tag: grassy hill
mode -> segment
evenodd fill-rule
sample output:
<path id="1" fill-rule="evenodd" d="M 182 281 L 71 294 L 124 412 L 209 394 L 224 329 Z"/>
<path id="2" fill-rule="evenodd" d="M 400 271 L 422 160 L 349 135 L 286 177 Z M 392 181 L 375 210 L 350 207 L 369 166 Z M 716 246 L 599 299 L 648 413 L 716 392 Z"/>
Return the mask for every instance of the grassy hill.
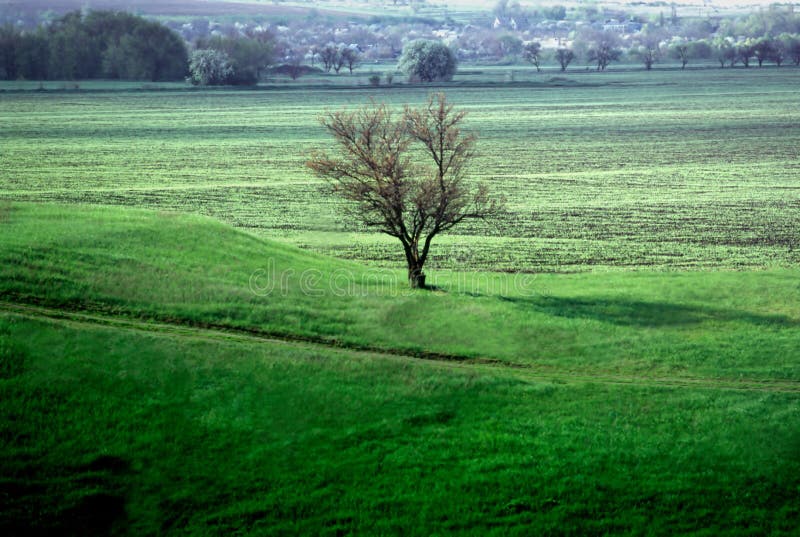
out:
<path id="1" fill-rule="evenodd" d="M 573 535 L 602 534 L 791 535 L 800 512 L 800 388 L 796 350 L 800 348 L 797 273 L 793 272 L 550 275 L 532 280 L 533 294 L 507 284 L 511 275 L 440 275 L 438 292 L 406 292 L 390 284 L 402 272 L 371 275 L 370 269 L 264 240 L 206 218 L 143 210 L 13 203 L 0 209 L 0 530 L 4 535 L 175 534 L 370 534 Z M 286 277 L 274 292 L 260 297 L 250 290 L 251 274 L 269 266 Z M 425 361 L 398 353 L 441 353 Z M 351 283 L 344 294 L 334 284 L 338 275 Z M 303 274 L 314 274 L 314 285 L 300 283 Z"/>
<path id="2" fill-rule="evenodd" d="M 0 297 L 10 301 L 115 314 L 199 326 L 234 328 L 273 336 L 409 354 L 492 361 L 531 367 L 679 376 L 747 377 L 754 379 L 800 379 L 796 351 L 800 346 L 800 293 L 797 270 L 738 272 L 612 273 L 557 275 L 432 272 L 437 292 L 407 291 L 403 272 L 368 267 L 307 252 L 248 234 L 204 217 L 130 209 L 12 203 L 3 206 L 0 243 Z"/>

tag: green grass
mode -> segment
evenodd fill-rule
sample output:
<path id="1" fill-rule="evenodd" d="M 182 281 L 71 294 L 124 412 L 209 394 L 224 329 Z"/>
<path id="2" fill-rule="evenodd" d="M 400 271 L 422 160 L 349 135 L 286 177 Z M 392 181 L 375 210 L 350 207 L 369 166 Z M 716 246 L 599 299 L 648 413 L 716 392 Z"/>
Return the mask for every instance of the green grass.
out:
<path id="1" fill-rule="evenodd" d="M 791 267 L 799 263 L 800 187 L 797 162 L 800 119 L 796 99 L 800 70 L 775 68 L 673 72 L 569 73 L 566 82 L 548 82 L 555 74 L 535 75 L 529 69 L 518 85 L 487 84 L 505 70 L 474 68 L 446 90 L 453 102 L 469 111 L 469 126 L 481 136 L 473 178 L 485 181 L 509 198 L 510 215 L 494 223 L 465 226 L 436 243 L 431 266 L 454 269 L 554 271 L 565 272 L 626 269 L 697 270 Z M 331 145 L 316 118 L 326 109 L 360 106 L 374 96 L 396 105 L 422 102 L 430 88 L 322 88 L 311 85 L 295 89 L 258 91 L 80 92 L 5 94 L 0 100 L 0 198 L 19 200 L 109 204 L 174 210 L 214 216 L 241 228 L 323 253 L 390 267 L 402 265 L 402 252 L 390 241 L 342 220 L 339 204 L 303 166 L 310 150 Z"/>
<path id="2" fill-rule="evenodd" d="M 167 535 L 383 534 L 424 535 L 454 533 L 477 535 L 794 535 L 800 502 L 800 410 L 797 394 L 756 393 L 700 388 L 669 389 L 608 386 L 591 382 L 563 384 L 527 380 L 516 373 L 354 354 L 350 352 L 168 335 L 37 320 L 0 313 L 0 356 L 7 367 L 0 379 L 0 493 L 0 527 L 5 535 L 85 535 L 94 534 Z"/>
<path id="3" fill-rule="evenodd" d="M 89 91 L 2 93 L 0 109 L 0 534 L 5 535 L 654 535 L 796 535 L 800 501 L 800 235 L 799 116 L 795 101 L 799 70 L 570 74 L 566 80 L 493 85 L 502 70 L 476 71 L 448 88 L 451 99 L 466 108 L 482 142 L 474 173 L 510 198 L 510 215 L 490 226 L 470 225 L 436 243 L 429 275 L 435 291 L 408 291 L 396 244 L 343 223 L 339 205 L 302 166 L 307 151 L 330 144 L 314 119 L 323 109 L 356 106 L 377 95 L 396 105 L 423 101 L 428 88 L 326 88 L 310 85 L 291 91 L 143 91 L 100 82 Z"/>
<path id="4" fill-rule="evenodd" d="M 410 292 L 401 271 L 378 271 L 350 262 L 320 256 L 236 230 L 206 218 L 138 210 L 27 204 L 6 205 L 0 225 L 0 298 L 55 307 L 102 312 L 188 324 L 233 327 L 286 337 L 305 338 L 355 347 L 383 349 L 407 353 L 437 353 L 466 358 L 482 358 L 540 368 L 653 375 L 800 380 L 797 352 L 800 346 L 800 289 L 797 269 L 747 272 L 606 273 L 561 275 L 523 275 L 440 272 L 431 275 L 438 292 Z"/>

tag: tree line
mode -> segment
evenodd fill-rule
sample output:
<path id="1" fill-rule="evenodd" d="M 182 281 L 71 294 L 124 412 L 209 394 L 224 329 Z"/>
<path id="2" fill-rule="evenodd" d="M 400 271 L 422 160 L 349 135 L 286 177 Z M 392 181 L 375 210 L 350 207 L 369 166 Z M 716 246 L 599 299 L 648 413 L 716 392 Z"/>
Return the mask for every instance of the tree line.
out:
<path id="1" fill-rule="evenodd" d="M 670 38 L 655 28 L 644 28 L 627 47 L 615 32 L 605 31 L 587 31 L 577 38 L 570 47 L 565 46 L 546 52 L 538 42 L 519 43 L 518 50 L 521 57 L 540 71 L 543 64 L 552 60 L 563 72 L 575 61 L 581 61 L 601 72 L 613 62 L 621 61 L 626 55 L 628 59 L 642 64 L 649 71 L 655 64 L 668 58 L 678 61 L 683 69 L 693 61 L 717 61 L 721 68 L 738 66 L 749 67 L 755 64 L 761 67 L 768 62 L 780 67 L 788 62 L 800 67 L 800 35 L 784 33 L 776 37 L 749 38 L 738 41 L 727 37 L 693 40 L 681 38 Z"/>
<path id="2" fill-rule="evenodd" d="M 286 45 L 267 29 L 249 30 L 229 35 L 208 35 L 198 38 L 189 47 L 180 35 L 159 23 L 123 12 L 91 11 L 70 13 L 49 23 L 27 30 L 8 25 L 0 27 L 0 79 L 71 80 L 99 78 L 162 81 L 187 79 L 197 85 L 256 84 L 268 69 L 297 78 L 318 66 L 325 72 L 351 72 L 359 66 L 366 54 L 358 44 Z M 536 40 L 526 42 L 516 35 L 506 34 L 498 38 L 505 57 L 523 59 L 539 70 L 547 63 L 556 64 L 563 72 L 580 61 L 600 71 L 623 58 L 640 63 L 647 69 L 668 58 L 679 61 L 682 68 L 695 61 L 718 62 L 720 67 L 763 65 L 767 63 L 800 65 L 800 35 L 785 31 L 795 19 L 790 17 L 782 24 L 775 23 L 774 16 L 752 19 L 762 25 L 748 24 L 747 29 L 767 32 L 761 37 L 734 38 L 728 35 L 698 38 L 687 37 L 706 33 L 686 30 L 687 36 L 677 36 L 659 24 L 647 24 L 637 33 L 624 37 L 616 32 L 586 27 L 554 50 L 547 50 Z M 408 74 L 411 81 L 450 80 L 455 70 L 459 50 L 438 40 L 423 39 L 404 43 L 397 67 Z"/>
<path id="3" fill-rule="evenodd" d="M 130 14 L 121 12 L 91 11 L 85 14 L 76 11 L 59 18 L 50 24 L 26 32 L 10 25 L 0 27 L 0 79 L 69 80 L 103 78 L 159 81 L 183 79 L 187 72 L 187 48 L 182 38 L 161 24 Z"/>

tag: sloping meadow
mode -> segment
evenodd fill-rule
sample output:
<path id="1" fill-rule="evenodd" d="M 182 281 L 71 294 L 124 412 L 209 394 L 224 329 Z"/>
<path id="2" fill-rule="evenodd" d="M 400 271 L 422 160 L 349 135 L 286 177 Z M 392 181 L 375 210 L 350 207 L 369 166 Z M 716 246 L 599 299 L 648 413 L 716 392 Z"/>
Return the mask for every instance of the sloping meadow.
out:
<path id="1" fill-rule="evenodd" d="M 457 359 L 499 360 L 504 363 L 633 373 L 800 379 L 796 353 L 800 345 L 800 295 L 796 270 L 742 272 L 622 273 L 555 275 L 433 272 L 434 291 L 410 291 L 403 272 L 372 268 L 311 253 L 242 232 L 208 218 L 142 210 L 32 204 L 7 204 L 0 227 L 0 297 L 6 301 L 195 325 L 236 328 L 285 338 L 306 339 L 331 344 Z"/>

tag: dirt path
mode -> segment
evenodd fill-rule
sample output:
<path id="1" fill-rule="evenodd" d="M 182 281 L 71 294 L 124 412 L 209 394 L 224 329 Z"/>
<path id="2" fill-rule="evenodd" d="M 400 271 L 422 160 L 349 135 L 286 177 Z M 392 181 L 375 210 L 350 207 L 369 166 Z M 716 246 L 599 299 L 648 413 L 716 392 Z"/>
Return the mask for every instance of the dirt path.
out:
<path id="1" fill-rule="evenodd" d="M 98 313 L 69 311 L 45 307 L 0 301 L 0 312 L 40 321 L 46 321 L 73 328 L 99 326 L 169 337 L 177 337 L 222 342 L 254 342 L 303 348 L 310 350 L 321 349 L 332 352 L 378 359 L 423 361 L 442 367 L 476 370 L 497 374 L 510 374 L 525 381 L 567 384 L 586 383 L 648 387 L 662 387 L 795 393 L 800 394 L 800 381 L 785 379 L 722 378 L 683 376 L 637 375 L 611 372 L 606 370 L 585 368 L 577 369 L 565 369 L 542 365 L 515 364 L 492 359 L 471 359 L 434 353 L 418 355 L 409 354 L 394 350 L 370 349 L 345 347 L 334 342 L 303 340 L 295 337 L 261 333 L 251 330 L 220 327 L 200 327 L 174 323 L 147 321 Z"/>

